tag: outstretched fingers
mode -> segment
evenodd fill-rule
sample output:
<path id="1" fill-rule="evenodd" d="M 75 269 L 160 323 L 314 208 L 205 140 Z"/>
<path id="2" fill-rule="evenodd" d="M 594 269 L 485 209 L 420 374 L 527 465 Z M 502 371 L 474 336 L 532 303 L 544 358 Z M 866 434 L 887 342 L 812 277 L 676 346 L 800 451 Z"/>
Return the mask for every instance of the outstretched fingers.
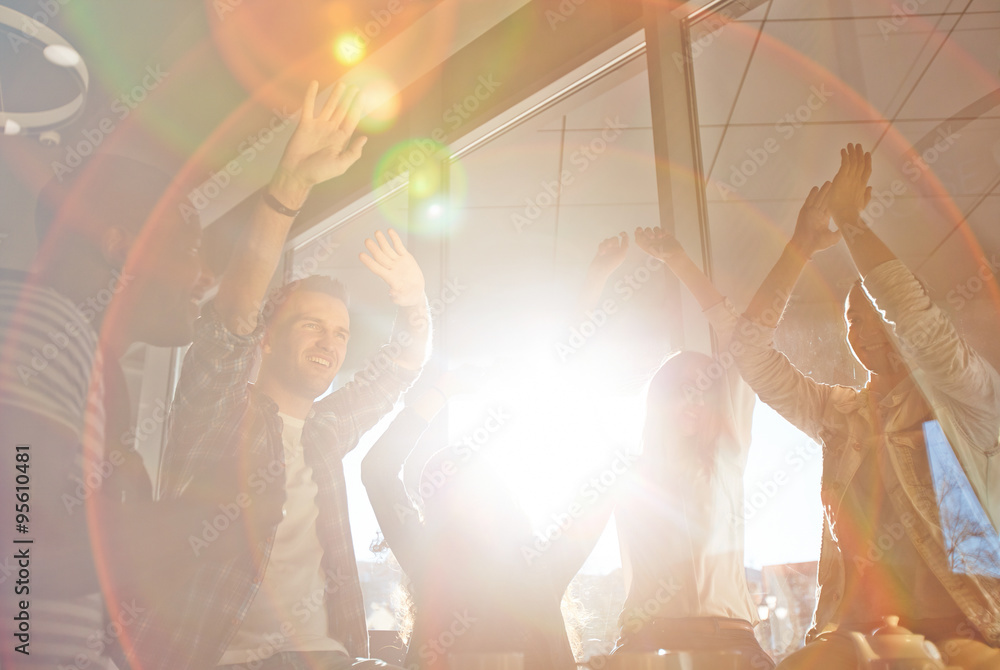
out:
<path id="1" fill-rule="evenodd" d="M 828 205 L 828 197 L 832 187 L 832 181 L 826 181 L 818 190 L 814 202 L 814 206 L 821 209 L 827 209 Z"/>
<path id="2" fill-rule="evenodd" d="M 304 120 L 312 120 L 314 116 L 315 105 L 319 87 L 318 81 L 312 80 L 307 88 L 303 105 L 301 118 Z"/>
<path id="3" fill-rule="evenodd" d="M 387 281 L 391 274 L 389 270 L 385 265 L 381 264 L 365 253 L 359 253 L 359 258 L 364 265 L 377 276 L 386 281 Z"/>
<path id="4" fill-rule="evenodd" d="M 330 120 L 334 112 L 337 108 L 348 89 L 347 85 L 342 82 L 338 82 L 334 87 L 327 98 L 320 112 L 316 118 L 319 120 L 326 121 Z"/>
<path id="5" fill-rule="evenodd" d="M 402 240 L 398 233 L 392 228 L 388 228 L 388 236 L 392 243 L 394 250 L 398 256 L 408 253 Z"/>
<path id="6" fill-rule="evenodd" d="M 354 98 L 352 103 L 346 108 L 346 112 L 340 123 L 342 130 L 349 134 L 353 134 L 365 113 L 366 101 L 365 96 L 359 92 Z"/>
<path id="7" fill-rule="evenodd" d="M 333 126 L 339 128 L 344 122 L 345 118 L 360 96 L 358 87 L 350 86 L 344 92 L 342 96 L 330 113 L 328 119 Z"/>
<path id="8" fill-rule="evenodd" d="M 397 259 L 400 256 L 390 243 L 389 240 L 381 230 L 375 231 L 375 238 L 381 251 L 391 260 Z"/>
<path id="9" fill-rule="evenodd" d="M 386 254 L 381 245 L 377 241 L 370 238 L 368 238 L 364 241 L 364 245 L 374 261 L 387 268 L 391 265 L 392 259 Z"/>
<path id="10" fill-rule="evenodd" d="M 817 199 L 819 192 L 819 187 L 813 186 L 806 197 L 804 205 L 807 207 L 813 207 Z"/>

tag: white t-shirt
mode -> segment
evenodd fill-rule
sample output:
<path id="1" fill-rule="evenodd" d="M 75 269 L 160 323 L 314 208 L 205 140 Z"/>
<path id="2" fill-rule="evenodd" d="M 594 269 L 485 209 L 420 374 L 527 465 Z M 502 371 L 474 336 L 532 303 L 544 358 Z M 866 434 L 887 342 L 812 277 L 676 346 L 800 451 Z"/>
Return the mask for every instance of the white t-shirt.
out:
<path id="1" fill-rule="evenodd" d="M 230 645 L 219 661 L 219 665 L 252 663 L 286 651 L 338 651 L 348 653 L 342 644 L 328 635 L 325 583 L 321 570 L 322 549 L 316 533 L 316 521 L 319 513 L 316 501 L 318 488 L 313 479 L 312 467 L 306 466 L 302 442 L 303 420 L 280 414 L 283 424 L 282 438 L 285 458 L 286 498 L 283 518 L 277 527 L 274 543 L 261 585 Z M 252 504 L 246 513 L 253 513 Z"/>

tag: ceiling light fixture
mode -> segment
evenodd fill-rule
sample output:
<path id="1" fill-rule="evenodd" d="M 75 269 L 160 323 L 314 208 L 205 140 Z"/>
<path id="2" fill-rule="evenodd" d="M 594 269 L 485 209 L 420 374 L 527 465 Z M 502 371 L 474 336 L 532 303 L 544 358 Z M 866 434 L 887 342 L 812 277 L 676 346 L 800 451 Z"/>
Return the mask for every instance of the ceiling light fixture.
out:
<path id="1" fill-rule="evenodd" d="M 89 73 L 79 53 L 61 36 L 52 29 L 33 18 L 4 6 L 0 6 L 0 26 L 10 31 L 11 43 L 34 44 L 39 46 L 44 57 L 53 64 L 73 71 L 80 90 L 77 96 L 65 104 L 48 110 L 21 112 L 8 112 L 0 102 L 0 125 L 5 135 L 24 133 L 37 134 L 63 126 L 73 121 L 83 109 L 89 85 Z"/>
<path id="2" fill-rule="evenodd" d="M 69 46 L 58 44 L 52 44 L 43 48 L 43 54 L 48 61 L 58 66 L 70 68 L 74 67 L 82 61 L 79 53 Z"/>

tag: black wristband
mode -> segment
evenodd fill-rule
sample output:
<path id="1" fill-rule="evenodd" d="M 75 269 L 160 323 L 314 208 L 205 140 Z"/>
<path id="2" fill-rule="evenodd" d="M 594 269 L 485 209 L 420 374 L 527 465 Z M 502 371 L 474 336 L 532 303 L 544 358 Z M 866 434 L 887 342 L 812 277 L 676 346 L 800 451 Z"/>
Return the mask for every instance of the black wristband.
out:
<path id="1" fill-rule="evenodd" d="M 272 195 L 269 191 L 265 190 L 262 195 L 262 199 L 266 205 L 275 211 L 283 215 L 293 217 L 297 216 L 301 211 L 301 209 L 292 209 L 285 206 Z"/>

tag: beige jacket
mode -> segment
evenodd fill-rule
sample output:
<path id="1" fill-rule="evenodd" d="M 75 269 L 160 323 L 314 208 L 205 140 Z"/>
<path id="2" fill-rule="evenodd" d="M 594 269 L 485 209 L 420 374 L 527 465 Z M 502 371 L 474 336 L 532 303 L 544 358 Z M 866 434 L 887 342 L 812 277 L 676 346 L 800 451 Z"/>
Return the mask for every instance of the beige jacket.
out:
<path id="1" fill-rule="evenodd" d="M 914 468 L 913 449 L 923 447 L 923 440 L 902 429 L 916 404 L 926 399 L 949 440 L 979 500 L 996 529 L 1000 524 L 1000 375 L 961 338 L 948 318 L 932 303 L 920 283 L 901 262 L 893 260 L 873 269 L 862 284 L 889 326 L 915 382 L 905 385 L 881 402 L 888 430 L 878 435 L 869 414 L 868 390 L 822 384 L 802 374 L 773 345 L 774 329 L 764 328 L 745 319 L 740 320 L 732 349 L 743 376 L 763 401 L 823 446 L 822 502 L 824 510 L 824 525 L 818 576 L 817 607 L 808 639 L 833 627 L 845 586 L 845 565 L 835 534 L 837 512 L 847 487 L 867 452 L 884 440 L 898 484 L 889 494 L 916 549 L 970 621 L 993 644 L 1000 643 L 1000 581 L 994 577 L 954 573 L 949 565 L 937 502 L 933 489 L 921 483 Z M 987 559 L 1000 566 L 1000 555 Z"/>

